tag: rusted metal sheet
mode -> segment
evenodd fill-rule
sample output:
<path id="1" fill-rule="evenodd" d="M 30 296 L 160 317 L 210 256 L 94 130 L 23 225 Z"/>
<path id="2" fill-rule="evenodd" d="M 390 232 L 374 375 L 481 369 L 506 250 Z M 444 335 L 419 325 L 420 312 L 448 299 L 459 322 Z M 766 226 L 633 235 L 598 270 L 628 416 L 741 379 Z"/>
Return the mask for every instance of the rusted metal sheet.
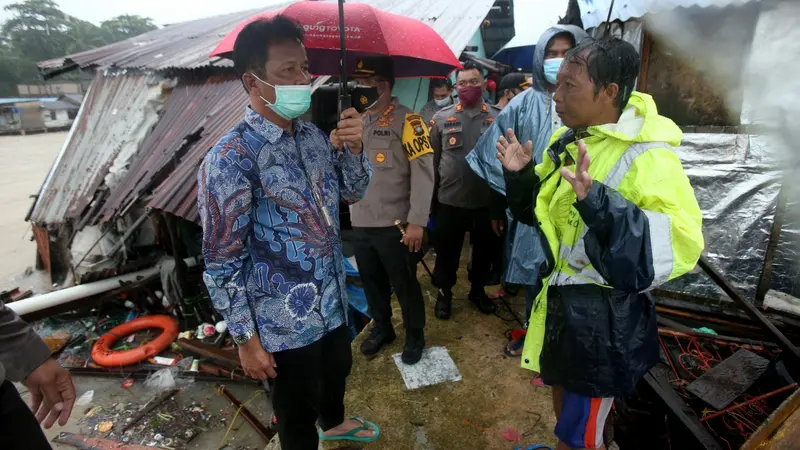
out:
<path id="1" fill-rule="evenodd" d="M 190 80 L 178 84 L 170 94 L 158 123 L 143 143 L 140 152 L 131 161 L 126 175 L 119 184 L 110 190 L 108 198 L 98 213 L 99 220 L 106 221 L 125 211 L 131 203 L 155 191 L 156 195 L 150 205 L 191 220 L 196 220 L 196 212 L 173 207 L 171 203 L 183 201 L 189 195 L 194 202 L 196 197 L 184 185 L 193 186 L 197 167 L 205 154 L 225 133 L 244 117 L 247 96 L 239 80 L 231 76 L 220 76 L 198 81 Z"/>
<path id="2" fill-rule="evenodd" d="M 258 13 L 284 6 L 280 4 L 253 10 L 243 11 L 171 25 L 107 46 L 50 60 L 39 62 L 39 68 L 45 73 L 71 67 L 77 68 L 114 66 L 124 68 L 141 68 L 155 70 L 178 69 L 189 69 L 212 66 L 233 66 L 229 60 L 209 57 L 211 52 L 227 33 L 231 31 L 241 22 Z M 383 10 L 420 20 L 429 25 L 442 36 L 456 55 L 461 53 L 485 19 L 495 0 L 440 0 L 421 7 L 419 0 L 361 0 L 357 3 L 366 3 Z"/>
<path id="3" fill-rule="evenodd" d="M 169 25 L 132 38 L 102 47 L 50 60 L 39 62 L 39 68 L 46 73 L 66 67 L 85 68 L 95 66 L 103 67 L 112 65 L 124 68 L 143 68 L 157 70 L 176 68 L 192 68 L 216 65 L 229 65 L 229 61 L 216 58 L 209 58 L 209 54 L 224 36 L 231 31 L 243 20 L 269 8 L 260 8 Z"/>
<path id="4" fill-rule="evenodd" d="M 37 246 L 38 255 L 42 264 L 42 268 L 50 275 L 52 268 L 51 265 L 49 239 L 49 234 L 47 228 L 42 226 L 32 225 L 32 229 Z"/>
<path id="5" fill-rule="evenodd" d="M 96 195 L 113 165 L 125 164 L 120 159 L 129 158 L 138 148 L 145 135 L 158 119 L 160 104 L 162 78 L 153 74 L 119 74 L 97 72 L 78 119 L 75 123 L 63 150 L 51 170 L 43 186 L 31 216 L 31 221 L 37 225 L 62 223 L 70 219 L 79 219 Z"/>

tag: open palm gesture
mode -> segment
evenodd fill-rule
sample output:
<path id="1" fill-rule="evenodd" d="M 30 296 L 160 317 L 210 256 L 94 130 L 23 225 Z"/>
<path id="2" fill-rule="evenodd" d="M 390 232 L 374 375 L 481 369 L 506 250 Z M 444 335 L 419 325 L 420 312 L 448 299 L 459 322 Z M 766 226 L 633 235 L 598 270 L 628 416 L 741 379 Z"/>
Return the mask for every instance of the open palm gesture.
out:
<path id="1" fill-rule="evenodd" d="M 592 180 L 588 172 L 590 161 L 590 157 L 587 152 L 586 146 L 583 140 L 579 140 L 577 145 L 579 151 L 575 174 L 567 168 L 562 168 L 560 172 L 561 176 L 572 185 L 578 200 L 581 201 L 587 196 L 592 185 Z"/>
<path id="2" fill-rule="evenodd" d="M 498 151 L 497 156 L 505 169 L 512 172 L 517 172 L 524 168 L 532 159 L 532 150 L 533 146 L 532 141 L 528 140 L 524 146 L 519 142 L 513 130 L 509 128 L 507 131 L 507 137 L 501 136 L 498 140 L 496 147 Z"/>

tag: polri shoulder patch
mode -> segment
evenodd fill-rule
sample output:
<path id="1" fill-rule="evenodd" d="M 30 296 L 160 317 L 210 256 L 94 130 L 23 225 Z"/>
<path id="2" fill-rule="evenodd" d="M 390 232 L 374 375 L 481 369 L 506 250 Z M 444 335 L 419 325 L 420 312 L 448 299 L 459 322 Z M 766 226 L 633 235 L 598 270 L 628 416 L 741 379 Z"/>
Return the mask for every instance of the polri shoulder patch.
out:
<path id="1" fill-rule="evenodd" d="M 421 156 L 434 152 L 430 143 L 429 131 L 422 118 L 418 113 L 406 113 L 402 136 L 402 143 L 408 160 L 411 161 Z"/>

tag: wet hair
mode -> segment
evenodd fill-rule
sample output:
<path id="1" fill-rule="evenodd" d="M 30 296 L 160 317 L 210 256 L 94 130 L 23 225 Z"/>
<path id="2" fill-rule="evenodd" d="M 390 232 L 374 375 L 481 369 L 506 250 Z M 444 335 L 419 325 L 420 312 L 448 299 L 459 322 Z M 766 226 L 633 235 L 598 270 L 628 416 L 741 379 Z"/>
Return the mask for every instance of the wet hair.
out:
<path id="1" fill-rule="evenodd" d="M 575 36 L 571 33 L 567 31 L 562 31 L 552 36 L 547 43 L 545 50 L 545 55 L 552 45 L 556 39 L 561 38 L 568 38 L 571 43 L 571 47 L 575 47 L 576 43 L 575 40 Z"/>
<path id="2" fill-rule="evenodd" d="M 456 72 L 456 79 L 461 72 L 467 71 L 476 70 L 483 76 L 483 73 L 481 69 L 475 62 L 471 61 L 467 61 L 462 64 L 462 69 L 458 69 Z"/>
<path id="3" fill-rule="evenodd" d="M 452 81 L 448 78 L 435 78 L 430 80 L 430 84 L 431 90 L 444 87 L 448 90 L 452 90 L 453 86 Z"/>
<path id="4" fill-rule="evenodd" d="M 640 73 L 640 61 L 639 54 L 631 44 L 621 39 L 614 37 L 604 37 L 600 39 L 587 38 L 576 47 L 570 50 L 565 57 L 564 64 L 577 64 L 585 67 L 588 75 L 594 84 L 595 95 L 598 95 L 601 89 L 613 83 L 619 85 L 619 91 L 615 103 L 620 113 L 627 104 L 634 89 L 636 80 Z"/>
<path id="5" fill-rule="evenodd" d="M 271 45 L 292 41 L 303 42 L 304 36 L 303 28 L 294 20 L 277 14 L 274 18 L 256 20 L 245 26 L 239 33 L 235 42 L 233 52 L 234 70 L 240 79 L 246 72 L 256 72 L 259 76 L 263 74 L 268 58 L 268 50 Z"/>

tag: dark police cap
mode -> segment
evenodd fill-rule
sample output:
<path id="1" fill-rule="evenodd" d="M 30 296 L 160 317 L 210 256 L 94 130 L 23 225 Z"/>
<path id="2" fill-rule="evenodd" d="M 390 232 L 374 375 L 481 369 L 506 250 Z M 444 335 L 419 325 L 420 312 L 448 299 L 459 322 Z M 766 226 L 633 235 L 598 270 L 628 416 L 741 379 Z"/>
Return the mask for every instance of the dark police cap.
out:
<path id="1" fill-rule="evenodd" d="M 389 79 L 394 78 L 394 68 L 393 59 L 386 57 L 369 57 L 367 58 L 359 59 L 356 64 L 356 68 L 353 74 L 353 78 L 368 78 L 374 76 Z"/>
<path id="2" fill-rule="evenodd" d="M 523 90 L 527 89 L 531 85 L 526 76 L 523 73 L 516 72 L 505 75 L 502 79 L 499 84 L 499 89 L 501 92 L 506 89 L 519 89 Z"/>

